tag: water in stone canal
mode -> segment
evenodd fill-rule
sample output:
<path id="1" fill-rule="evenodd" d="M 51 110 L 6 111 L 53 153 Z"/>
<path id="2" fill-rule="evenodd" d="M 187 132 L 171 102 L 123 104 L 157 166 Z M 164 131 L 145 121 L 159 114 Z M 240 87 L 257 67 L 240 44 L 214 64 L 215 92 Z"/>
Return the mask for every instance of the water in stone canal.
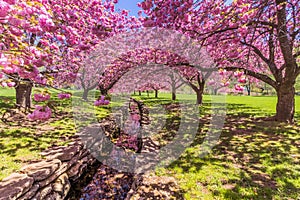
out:
<path id="1" fill-rule="evenodd" d="M 134 178 L 133 174 L 124 172 L 119 172 L 105 165 L 101 165 L 97 170 L 92 180 L 82 191 L 81 197 L 78 199 L 83 200 L 92 200 L 99 199 L 103 200 L 107 199 L 122 200 L 126 198 L 127 194 L 130 190 L 134 180 Z"/>

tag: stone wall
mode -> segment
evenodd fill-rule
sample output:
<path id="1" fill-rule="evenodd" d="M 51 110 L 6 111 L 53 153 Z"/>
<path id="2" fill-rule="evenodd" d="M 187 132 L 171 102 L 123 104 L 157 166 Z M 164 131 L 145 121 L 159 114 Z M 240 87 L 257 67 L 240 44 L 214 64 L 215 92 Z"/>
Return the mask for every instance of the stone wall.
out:
<path id="1" fill-rule="evenodd" d="M 42 161 L 27 165 L 21 169 L 18 173 L 14 173 L 0 182 L 0 200 L 18 199 L 34 199 L 38 200 L 43 199 L 53 199 L 57 200 L 66 198 L 71 189 L 71 185 L 75 183 L 87 171 L 88 167 L 95 164 L 98 161 L 90 155 L 88 151 L 84 149 L 82 144 L 77 140 L 66 147 L 53 147 L 41 153 L 46 158 Z"/>

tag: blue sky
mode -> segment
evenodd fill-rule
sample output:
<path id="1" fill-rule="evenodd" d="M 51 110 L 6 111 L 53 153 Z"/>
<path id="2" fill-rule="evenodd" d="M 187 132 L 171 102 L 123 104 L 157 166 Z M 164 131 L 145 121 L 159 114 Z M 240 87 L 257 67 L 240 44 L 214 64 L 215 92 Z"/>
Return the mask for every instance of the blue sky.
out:
<path id="1" fill-rule="evenodd" d="M 130 11 L 129 14 L 129 15 L 134 16 L 138 16 L 137 12 L 139 12 L 137 11 L 141 9 L 137 6 L 138 1 L 139 2 L 141 2 L 144 0 L 119 0 L 117 5 L 116 6 L 117 10 L 118 8 L 121 9 L 125 9 Z"/>
<path id="2" fill-rule="evenodd" d="M 137 5 L 138 2 L 142 2 L 144 0 L 119 0 L 117 6 L 116 4 L 116 9 L 125 9 L 130 11 L 129 14 L 129 15 L 138 17 L 138 14 L 137 13 L 140 9 Z M 234 0 L 227 0 L 226 2 L 229 4 Z"/>

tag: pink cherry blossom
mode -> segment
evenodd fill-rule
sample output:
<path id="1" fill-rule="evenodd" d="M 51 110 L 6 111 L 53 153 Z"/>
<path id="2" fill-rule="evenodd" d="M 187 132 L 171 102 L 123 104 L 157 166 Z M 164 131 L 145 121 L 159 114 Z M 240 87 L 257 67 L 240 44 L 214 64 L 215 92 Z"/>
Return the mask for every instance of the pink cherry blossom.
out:
<path id="1" fill-rule="evenodd" d="M 3 87 L 7 87 L 7 82 L 1 82 L 1 86 Z"/>
<path id="2" fill-rule="evenodd" d="M 227 71 L 224 69 L 220 69 L 219 72 L 220 75 L 222 76 L 226 75 Z"/>
<path id="3" fill-rule="evenodd" d="M 0 1 L 0 18 L 3 18 L 8 16 L 8 12 L 10 11 L 10 5 L 4 1 Z"/>
<path id="4" fill-rule="evenodd" d="M 240 78 L 239 76 L 238 82 L 241 83 L 246 83 L 247 80 L 245 76 L 241 76 Z"/>
<path id="5" fill-rule="evenodd" d="M 222 86 L 226 87 L 230 85 L 230 82 L 228 81 L 224 81 L 226 82 L 222 82 L 221 85 Z"/>
<path id="6" fill-rule="evenodd" d="M 45 121 L 51 118 L 52 114 L 52 113 L 51 109 L 47 106 L 41 106 L 37 105 L 36 104 L 35 109 L 30 115 L 29 113 L 27 117 L 31 120 L 35 121 L 36 120 Z"/>
<path id="7" fill-rule="evenodd" d="M 17 84 L 14 82 L 8 82 L 7 85 L 9 87 L 13 87 Z"/>
<path id="8" fill-rule="evenodd" d="M 95 107 L 96 106 L 107 105 L 110 103 L 109 100 L 105 100 L 105 96 L 103 95 L 101 95 L 99 99 L 94 102 Z"/>
<path id="9" fill-rule="evenodd" d="M 37 93 L 35 94 L 34 95 L 34 100 L 37 102 L 41 102 L 46 101 L 50 99 L 50 95 L 46 93 L 47 94 L 41 94 Z"/>
<path id="10" fill-rule="evenodd" d="M 235 85 L 235 90 L 238 91 L 243 91 L 244 89 L 244 87 L 238 84 Z"/>
<path id="11" fill-rule="evenodd" d="M 243 71 L 236 71 L 235 73 L 234 71 L 234 76 L 236 77 L 240 77 L 245 74 L 244 73 Z"/>
<path id="12" fill-rule="evenodd" d="M 63 99 L 67 99 L 71 98 L 71 94 L 69 93 L 59 93 L 58 96 L 58 98 L 62 100 Z"/>

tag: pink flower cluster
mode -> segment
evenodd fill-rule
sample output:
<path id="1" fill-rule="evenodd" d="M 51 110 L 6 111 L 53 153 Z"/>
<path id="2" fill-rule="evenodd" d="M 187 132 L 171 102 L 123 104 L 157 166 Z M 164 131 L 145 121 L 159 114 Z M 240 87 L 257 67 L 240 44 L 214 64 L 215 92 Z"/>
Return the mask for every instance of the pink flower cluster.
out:
<path id="1" fill-rule="evenodd" d="M 36 104 L 35 109 L 32 113 L 27 116 L 30 120 L 36 120 L 45 121 L 51 118 L 52 113 L 50 108 L 47 106 L 41 106 L 37 105 Z"/>
<path id="2" fill-rule="evenodd" d="M 235 77 L 240 77 L 244 75 L 244 72 L 242 71 L 238 71 L 234 72 L 234 74 Z"/>
<path id="3" fill-rule="evenodd" d="M 238 82 L 241 83 L 246 83 L 247 80 L 245 76 L 241 76 L 240 78 L 239 76 Z"/>
<path id="4" fill-rule="evenodd" d="M 11 9 L 9 4 L 4 1 L 1 1 L 0 4 L 0 18 L 6 17 L 8 14 L 8 13 L 10 10 Z"/>
<path id="5" fill-rule="evenodd" d="M 13 87 L 17 84 L 14 82 L 3 82 L 0 84 L 4 87 Z"/>
<path id="6" fill-rule="evenodd" d="M 50 95 L 48 94 L 37 93 L 35 94 L 34 95 L 34 100 L 37 102 L 41 102 L 46 101 L 50 99 Z"/>
<path id="7" fill-rule="evenodd" d="M 230 85 L 230 82 L 229 81 L 225 81 L 221 83 L 221 87 L 222 86 L 226 87 Z"/>
<path id="8" fill-rule="evenodd" d="M 108 105 L 110 102 L 107 100 L 105 100 L 105 96 L 102 95 L 100 98 L 101 99 L 96 100 L 94 103 L 95 106 Z"/>
<path id="9" fill-rule="evenodd" d="M 227 74 L 227 71 L 224 69 L 219 69 L 219 75 L 223 76 Z"/>
<path id="10" fill-rule="evenodd" d="M 208 85 L 214 85 L 215 83 L 215 81 L 214 80 L 210 80 L 208 83 Z"/>
<path id="11" fill-rule="evenodd" d="M 244 89 L 244 87 L 240 85 L 236 84 L 238 85 L 235 85 L 235 90 L 238 91 L 242 92 Z"/>
<path id="12" fill-rule="evenodd" d="M 62 100 L 63 99 L 67 99 L 71 98 L 71 94 L 69 93 L 59 93 L 58 96 L 58 98 Z"/>

